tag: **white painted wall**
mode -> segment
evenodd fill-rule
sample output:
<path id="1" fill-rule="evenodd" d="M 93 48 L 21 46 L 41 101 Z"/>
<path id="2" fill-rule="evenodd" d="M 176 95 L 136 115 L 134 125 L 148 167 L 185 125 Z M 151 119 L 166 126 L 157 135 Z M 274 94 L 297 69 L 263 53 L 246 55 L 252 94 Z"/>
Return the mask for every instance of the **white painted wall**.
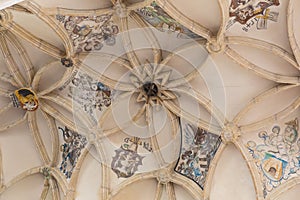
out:
<path id="1" fill-rule="evenodd" d="M 8 7 L 21 2 L 25 0 L 1 0 L 0 3 L 0 10 L 4 9 Z"/>

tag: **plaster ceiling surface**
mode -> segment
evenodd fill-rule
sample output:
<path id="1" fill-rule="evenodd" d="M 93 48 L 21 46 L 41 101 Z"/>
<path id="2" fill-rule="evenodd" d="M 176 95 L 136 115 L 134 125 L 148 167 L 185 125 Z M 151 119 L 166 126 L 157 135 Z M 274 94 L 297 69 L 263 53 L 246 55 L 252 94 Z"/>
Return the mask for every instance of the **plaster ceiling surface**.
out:
<path id="1" fill-rule="evenodd" d="M 22 2 L 0 11 L 0 200 L 7 200 L 66 200 L 108 200 L 140 199 L 171 200 L 264 200 L 297 200 L 300 188 L 300 144 L 298 119 L 300 110 L 299 86 L 300 50 L 299 14 L 300 2 L 296 0 L 184 0 L 158 0 L 154 1 L 130 0 L 92 0 L 82 1 L 74 0 L 48 1 L 36 0 Z"/>

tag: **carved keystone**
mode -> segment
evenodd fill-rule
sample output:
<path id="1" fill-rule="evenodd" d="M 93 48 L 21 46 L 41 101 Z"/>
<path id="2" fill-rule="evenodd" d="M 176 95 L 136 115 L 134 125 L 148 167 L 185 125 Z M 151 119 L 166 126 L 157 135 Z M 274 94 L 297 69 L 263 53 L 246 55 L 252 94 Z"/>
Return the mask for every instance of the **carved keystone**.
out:
<path id="1" fill-rule="evenodd" d="M 227 123 L 221 134 L 222 140 L 223 141 L 226 143 L 228 143 L 236 141 L 240 136 L 241 135 L 239 127 L 232 123 Z"/>

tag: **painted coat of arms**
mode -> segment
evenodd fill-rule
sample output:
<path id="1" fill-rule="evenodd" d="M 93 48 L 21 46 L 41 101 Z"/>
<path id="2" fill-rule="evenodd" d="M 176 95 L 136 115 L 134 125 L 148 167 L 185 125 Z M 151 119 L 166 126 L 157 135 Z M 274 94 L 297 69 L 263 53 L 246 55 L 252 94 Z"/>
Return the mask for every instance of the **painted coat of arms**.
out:
<path id="1" fill-rule="evenodd" d="M 190 124 L 186 124 L 185 126 L 182 144 L 182 148 L 181 150 L 180 157 L 175 168 L 175 171 L 186 177 L 191 179 L 194 181 L 203 189 L 210 164 L 215 155 L 216 152 L 221 144 L 221 140 L 220 136 L 210 133 L 203 129 L 194 126 Z"/>
<path id="2" fill-rule="evenodd" d="M 150 144 L 146 142 L 143 142 L 140 138 L 136 137 L 132 137 L 134 138 L 126 138 L 125 137 L 124 142 L 119 149 L 115 150 L 115 155 L 113 158 L 111 165 L 111 169 L 115 172 L 119 179 L 120 177 L 124 178 L 128 178 L 134 175 L 137 170 L 138 170 L 138 166 L 143 165 L 142 161 L 145 157 L 138 154 L 138 148 L 141 146 L 145 149 L 150 152 L 152 152 L 152 148 Z"/>
<path id="3" fill-rule="evenodd" d="M 104 15 L 85 17 L 87 16 L 70 16 L 56 15 L 56 19 L 62 23 L 63 23 L 64 27 L 68 33 L 72 41 L 77 53 L 84 52 L 97 51 L 102 49 L 104 42 L 106 45 L 113 46 L 116 41 L 115 36 L 119 33 L 119 29 L 117 25 L 113 22 L 111 14 L 102 14 Z"/>
<path id="4" fill-rule="evenodd" d="M 286 122 L 283 132 L 279 126 L 274 126 L 269 134 L 265 131 L 260 132 L 258 135 L 263 142 L 262 144 L 258 144 L 254 141 L 247 141 L 247 147 L 252 156 L 256 159 L 257 166 L 261 173 L 262 177 L 262 181 L 264 184 L 264 197 L 275 188 L 279 186 L 282 182 L 287 180 L 291 177 L 295 175 L 300 175 L 300 141 L 298 133 L 298 119 L 296 119 Z"/>
<path id="5" fill-rule="evenodd" d="M 65 176 L 68 180 L 71 176 L 73 171 L 81 154 L 82 149 L 85 147 L 87 143 L 87 139 L 83 136 L 77 133 L 72 131 L 66 127 L 64 129 L 60 127 L 58 129 L 62 132 L 65 143 L 61 146 L 62 157 L 62 161 L 60 166 L 60 170 Z"/>
<path id="6" fill-rule="evenodd" d="M 23 88 L 16 90 L 12 95 L 11 93 L 11 98 L 15 107 L 20 107 L 24 110 L 29 111 L 35 111 L 38 107 L 39 103 L 38 102 L 38 98 L 37 96 L 31 89 L 27 88 Z"/>
<path id="7" fill-rule="evenodd" d="M 256 28 L 259 29 L 267 29 L 267 21 L 270 20 L 275 22 L 279 19 L 278 18 L 279 13 L 277 12 L 272 11 L 269 7 L 275 6 L 279 6 L 280 4 L 279 0 L 232 0 L 230 6 L 229 15 L 232 19 L 229 21 L 228 26 L 230 26 L 236 22 L 238 22 L 244 26 L 242 29 L 247 32 L 252 25 L 256 24 Z"/>
<path id="8" fill-rule="evenodd" d="M 150 24 L 157 29 L 162 32 L 166 30 L 173 32 L 177 32 L 178 33 L 177 37 L 182 38 L 201 38 L 200 36 L 194 33 L 179 23 L 170 16 L 159 6 L 157 4 L 154 0 L 149 6 L 144 7 L 137 10 L 137 13 L 146 21 Z"/>
<path id="9" fill-rule="evenodd" d="M 111 104 L 111 91 L 109 87 L 95 80 L 90 76 L 84 73 L 78 72 L 73 78 L 70 85 L 69 90 L 68 96 L 74 100 L 76 102 L 82 106 L 83 110 L 92 116 L 94 116 L 96 110 L 101 111 L 106 107 L 109 107 Z"/>

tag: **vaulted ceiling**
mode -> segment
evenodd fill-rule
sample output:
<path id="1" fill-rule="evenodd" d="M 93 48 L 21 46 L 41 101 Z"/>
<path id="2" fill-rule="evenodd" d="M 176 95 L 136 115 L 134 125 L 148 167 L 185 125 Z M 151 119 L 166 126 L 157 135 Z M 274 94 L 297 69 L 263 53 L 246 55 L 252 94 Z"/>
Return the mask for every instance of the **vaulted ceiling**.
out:
<path id="1" fill-rule="evenodd" d="M 300 54 L 299 1 L 295 0 L 196 0 L 110 0 L 54 0 L 50 1 L 34 0 L 12 5 L 15 1 L 5 1 L 1 7 L 8 7 L 0 11 L 0 200 L 61 199 L 88 199 L 115 200 L 124 199 L 187 200 L 192 199 L 209 200 L 230 199 L 249 200 L 298 199 L 300 177 L 300 144 L 298 119 L 300 110 L 299 83 Z"/>

